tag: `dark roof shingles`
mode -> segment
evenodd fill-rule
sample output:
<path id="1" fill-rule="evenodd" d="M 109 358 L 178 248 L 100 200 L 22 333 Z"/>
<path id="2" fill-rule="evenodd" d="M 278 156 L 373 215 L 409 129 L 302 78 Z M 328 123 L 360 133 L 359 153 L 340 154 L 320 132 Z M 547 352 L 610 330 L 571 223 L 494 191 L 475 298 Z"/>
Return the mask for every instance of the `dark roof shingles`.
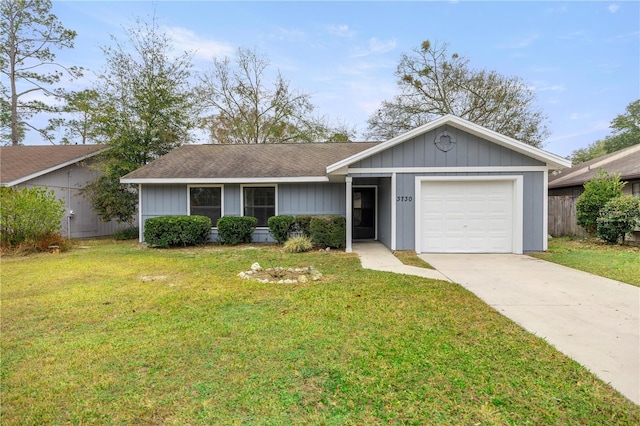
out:
<path id="1" fill-rule="evenodd" d="M 145 166 L 130 173 L 123 178 L 129 179 L 157 179 L 186 178 L 199 179 L 306 177 L 325 176 L 327 166 L 377 145 L 377 143 L 314 143 L 247 145 L 184 145 Z"/>
<path id="2" fill-rule="evenodd" d="M 95 154 L 104 149 L 105 145 L 53 145 L 49 146 L 14 146 L 0 147 L 0 181 L 4 184 L 9 183 L 60 165 L 75 160 L 79 160 Z"/>
<path id="3" fill-rule="evenodd" d="M 627 180 L 640 178 L 640 144 L 631 147 L 608 154 L 574 166 L 563 170 L 559 173 L 549 176 L 549 188 L 558 188 L 576 186 L 581 186 L 595 175 L 600 168 L 611 173 L 619 174 L 622 180 Z"/>

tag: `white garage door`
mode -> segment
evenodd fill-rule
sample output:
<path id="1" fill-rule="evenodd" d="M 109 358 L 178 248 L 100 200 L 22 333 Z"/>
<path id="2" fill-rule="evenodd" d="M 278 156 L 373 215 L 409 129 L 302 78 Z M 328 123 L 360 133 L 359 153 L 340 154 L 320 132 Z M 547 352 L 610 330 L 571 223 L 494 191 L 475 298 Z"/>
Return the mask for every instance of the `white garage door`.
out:
<path id="1" fill-rule="evenodd" d="M 510 180 L 495 180 L 487 181 L 466 180 L 462 181 L 424 181 L 421 186 L 420 225 L 420 251 L 436 253 L 510 253 L 514 251 L 514 182 Z"/>

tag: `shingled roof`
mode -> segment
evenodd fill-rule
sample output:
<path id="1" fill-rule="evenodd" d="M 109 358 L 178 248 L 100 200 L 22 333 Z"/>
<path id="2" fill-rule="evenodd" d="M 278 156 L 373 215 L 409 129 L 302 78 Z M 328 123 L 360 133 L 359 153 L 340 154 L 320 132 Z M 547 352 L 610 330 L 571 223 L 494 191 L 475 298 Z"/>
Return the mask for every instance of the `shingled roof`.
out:
<path id="1" fill-rule="evenodd" d="M 582 163 L 549 176 L 549 188 L 559 188 L 576 186 L 580 186 L 589 180 L 601 169 L 611 173 L 619 174 L 622 180 L 640 179 L 640 143 L 628 148 Z"/>
<path id="2" fill-rule="evenodd" d="M 13 186 L 86 159 L 95 155 L 107 148 L 103 145 L 49 145 L 45 146 L 14 146 L 0 147 L 0 182 L 2 186 Z"/>
<path id="3" fill-rule="evenodd" d="M 237 145 L 183 145 L 162 157 L 124 176 L 121 181 L 127 183 L 141 183 L 157 181 L 186 180 L 197 182 L 235 179 L 286 178 L 313 178 L 326 177 L 326 167 L 334 163 L 372 147 L 378 143 L 364 142 L 355 143 L 316 143 Z"/>

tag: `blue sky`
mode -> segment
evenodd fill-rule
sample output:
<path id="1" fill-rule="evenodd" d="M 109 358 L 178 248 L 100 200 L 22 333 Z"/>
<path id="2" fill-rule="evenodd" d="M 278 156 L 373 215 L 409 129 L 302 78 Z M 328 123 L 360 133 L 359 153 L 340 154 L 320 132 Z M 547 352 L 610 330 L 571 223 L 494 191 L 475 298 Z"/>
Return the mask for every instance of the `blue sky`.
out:
<path id="1" fill-rule="evenodd" d="M 504 75 L 521 77 L 537 93 L 539 107 L 548 115 L 551 134 L 543 149 L 565 156 L 610 133 L 609 122 L 631 102 L 640 98 L 640 2 L 620 1 L 557 2 L 545 1 L 519 2 L 510 1 L 388 2 L 285 2 L 151 1 L 129 2 L 54 1 L 53 11 L 66 27 L 77 31 L 75 49 L 57 53 L 61 62 L 83 66 L 98 73 L 105 64 L 99 46 L 111 44 L 110 34 L 123 39 L 122 26 L 131 24 L 133 17 L 148 19 L 155 12 L 160 24 L 173 38 L 176 49 L 195 51 L 194 66 L 200 70 L 210 68 L 213 56 L 233 55 L 238 47 L 254 48 L 268 56 L 271 62 L 294 87 L 312 95 L 316 113 L 354 125 L 361 133 L 365 130 L 367 117 L 385 100 L 397 93 L 394 71 L 402 53 L 408 53 L 426 39 L 448 43 L 451 50 L 468 58 L 472 67 L 492 69 Z M 77 90 L 91 83 L 92 73 L 69 87 Z"/>

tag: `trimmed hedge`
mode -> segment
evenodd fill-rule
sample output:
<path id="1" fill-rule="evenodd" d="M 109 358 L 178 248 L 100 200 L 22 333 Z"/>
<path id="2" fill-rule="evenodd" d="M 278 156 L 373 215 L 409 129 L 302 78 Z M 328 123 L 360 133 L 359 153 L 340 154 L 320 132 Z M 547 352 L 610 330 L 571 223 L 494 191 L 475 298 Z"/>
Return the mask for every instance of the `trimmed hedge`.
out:
<path id="1" fill-rule="evenodd" d="M 311 237 L 310 228 L 310 223 L 313 216 L 309 215 L 299 215 L 295 216 L 295 225 L 298 231 L 302 232 L 303 236 L 310 237 Z"/>
<path id="2" fill-rule="evenodd" d="M 327 247 L 340 248 L 344 248 L 346 245 L 346 221 L 343 216 L 335 215 L 328 215 L 326 216 L 313 216 L 310 221 L 309 228 L 311 239 L 315 244 Z"/>
<path id="3" fill-rule="evenodd" d="M 276 216 L 268 217 L 267 223 L 270 233 L 278 243 L 283 243 L 288 240 L 289 234 L 294 228 L 295 224 L 295 220 L 293 216 L 287 215 L 280 215 Z"/>
<path id="4" fill-rule="evenodd" d="M 162 248 L 166 248 L 172 246 L 177 246 L 200 245 L 206 243 L 210 236 L 211 230 L 211 219 L 204 216 L 192 215 L 194 216 L 165 216 L 147 219 L 145 223 L 144 237 L 146 242 L 150 245 Z"/>
<path id="5" fill-rule="evenodd" d="M 224 244 L 234 245 L 242 242 L 252 242 L 252 235 L 257 225 L 257 218 L 248 216 L 223 216 L 218 220 L 216 225 L 218 232 L 219 243 Z"/>

